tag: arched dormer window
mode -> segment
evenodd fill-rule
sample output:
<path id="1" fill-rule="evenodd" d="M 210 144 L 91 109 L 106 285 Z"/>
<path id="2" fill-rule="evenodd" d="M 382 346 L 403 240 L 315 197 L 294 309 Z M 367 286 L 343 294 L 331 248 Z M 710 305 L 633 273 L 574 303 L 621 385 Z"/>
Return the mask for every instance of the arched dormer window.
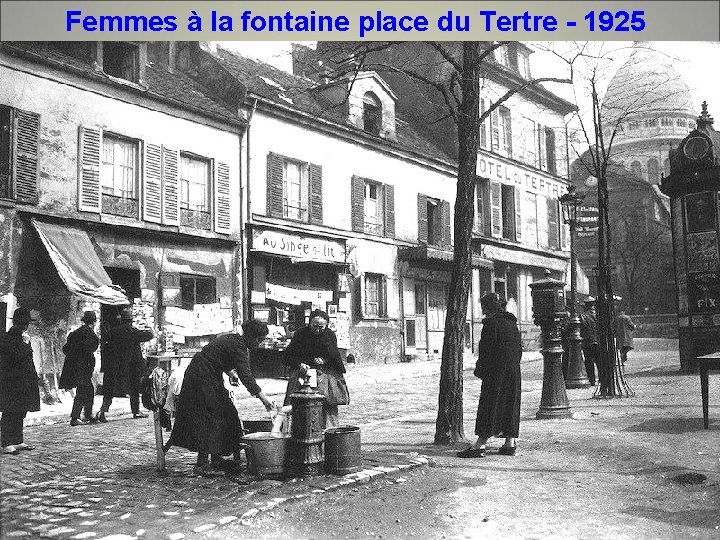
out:
<path id="1" fill-rule="evenodd" d="M 639 161 L 636 160 L 631 163 L 630 167 L 633 174 L 634 175 L 639 178 L 643 178 L 641 167 L 641 165 Z"/>
<path id="2" fill-rule="evenodd" d="M 659 168 L 659 164 L 658 159 L 652 158 L 647 161 L 648 175 L 648 181 L 653 184 L 658 184 L 660 180 Z"/>
<path id="3" fill-rule="evenodd" d="M 363 97 L 363 127 L 364 131 L 377 136 L 380 134 L 382 119 L 382 107 L 379 98 L 372 92 L 366 92 Z"/>

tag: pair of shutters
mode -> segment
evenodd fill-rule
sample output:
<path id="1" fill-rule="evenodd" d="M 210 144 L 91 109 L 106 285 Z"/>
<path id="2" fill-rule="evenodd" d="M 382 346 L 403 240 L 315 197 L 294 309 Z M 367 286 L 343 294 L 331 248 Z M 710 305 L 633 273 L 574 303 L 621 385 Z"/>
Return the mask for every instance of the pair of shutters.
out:
<path id="1" fill-rule="evenodd" d="M 351 183 L 351 220 L 352 230 L 356 232 L 364 232 L 365 228 L 364 220 L 365 218 L 365 186 L 368 180 L 358 176 L 352 176 Z M 395 217 L 394 186 L 387 184 L 378 184 L 382 193 L 383 203 L 384 236 L 391 238 L 395 238 Z"/>
<path id="2" fill-rule="evenodd" d="M 503 184 L 496 182 L 490 182 L 491 230 L 491 235 L 495 237 L 504 237 L 508 231 L 504 230 L 504 223 L 511 226 L 513 229 L 510 239 L 518 242 L 522 241 L 522 224 L 521 201 L 521 193 L 519 189 L 513 186 L 509 186 L 505 189 L 512 189 L 512 199 L 507 201 L 503 206 L 503 194 L 502 192 Z"/>
<path id="3" fill-rule="evenodd" d="M 493 151 L 502 150 L 506 151 L 508 155 L 512 155 L 512 126 L 510 110 L 507 107 L 499 106 L 490 113 L 489 122 L 485 119 L 480 125 L 480 147 L 492 150 Z M 484 114 L 490 101 L 481 98 L 480 103 L 480 115 Z M 502 123 L 504 127 L 501 139 L 500 123 Z"/>
<path id="4" fill-rule="evenodd" d="M 10 150 L 12 161 L 11 166 L 7 180 L 9 195 L 19 202 L 35 204 L 38 202 L 38 146 L 40 123 L 40 116 L 34 113 L 10 108 L 11 133 L 12 137 Z"/>
<path id="5" fill-rule="evenodd" d="M 161 145 L 145 143 L 142 154 L 143 158 L 142 205 L 142 217 L 145 221 L 176 226 L 180 224 L 180 204 L 179 181 L 180 155 L 179 151 Z M 101 213 L 102 197 L 100 175 L 103 138 L 101 129 L 81 126 L 79 142 L 79 211 Z M 215 233 L 231 234 L 229 166 L 223 163 L 215 163 L 214 178 L 214 205 Z"/>
<path id="6" fill-rule="evenodd" d="M 556 152 L 555 133 L 552 128 L 538 124 L 537 127 L 538 135 L 537 139 L 538 143 L 538 168 L 552 173 L 556 173 Z"/>
<path id="7" fill-rule="evenodd" d="M 283 170 L 285 161 L 294 161 L 281 155 L 270 152 L 267 157 L 267 212 L 270 217 L 284 218 L 283 205 Z M 311 163 L 307 164 L 309 180 L 309 222 L 315 224 L 322 224 L 323 220 L 322 191 L 322 166 Z"/>
<path id="8" fill-rule="evenodd" d="M 450 215 L 451 211 L 450 205 L 448 201 L 438 200 L 439 212 L 439 228 L 440 226 L 439 246 L 449 248 L 452 246 L 451 235 L 451 219 Z M 427 210 L 429 197 L 422 194 L 418 194 L 417 199 L 418 223 L 418 242 L 422 244 L 428 244 L 429 240 L 428 219 Z"/>

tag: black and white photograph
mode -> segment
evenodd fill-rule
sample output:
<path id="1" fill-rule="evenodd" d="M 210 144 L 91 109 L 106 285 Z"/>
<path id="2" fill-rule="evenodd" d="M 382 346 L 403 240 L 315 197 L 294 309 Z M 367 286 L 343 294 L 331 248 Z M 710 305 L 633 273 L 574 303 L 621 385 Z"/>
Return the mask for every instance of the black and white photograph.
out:
<path id="1" fill-rule="evenodd" d="M 720 41 L 121 41 L 0 41 L 0 538 L 113 540 L 247 539 L 720 538 L 720 392 L 714 371 L 720 369 L 720 132 Z"/>

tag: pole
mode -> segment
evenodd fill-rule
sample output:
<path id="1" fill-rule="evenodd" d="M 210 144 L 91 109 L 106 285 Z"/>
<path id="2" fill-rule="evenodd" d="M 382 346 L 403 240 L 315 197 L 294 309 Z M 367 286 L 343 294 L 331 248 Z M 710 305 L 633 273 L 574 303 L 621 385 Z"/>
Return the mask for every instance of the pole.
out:
<path id="1" fill-rule="evenodd" d="M 163 450 L 163 440 L 162 429 L 160 419 L 160 411 L 159 409 L 153 412 L 153 417 L 155 438 L 157 462 L 157 470 L 161 472 L 165 470 L 165 454 Z"/>
<path id="2" fill-rule="evenodd" d="M 569 221 L 570 229 L 571 278 L 571 307 L 569 323 L 570 331 L 568 337 L 568 362 L 567 377 L 565 381 L 565 385 L 567 389 L 581 388 L 588 388 L 590 384 L 585 370 L 582 352 L 582 338 L 580 334 L 580 330 L 581 322 L 577 312 L 577 262 L 575 250 L 575 233 L 577 225 L 577 217 L 573 215 Z"/>

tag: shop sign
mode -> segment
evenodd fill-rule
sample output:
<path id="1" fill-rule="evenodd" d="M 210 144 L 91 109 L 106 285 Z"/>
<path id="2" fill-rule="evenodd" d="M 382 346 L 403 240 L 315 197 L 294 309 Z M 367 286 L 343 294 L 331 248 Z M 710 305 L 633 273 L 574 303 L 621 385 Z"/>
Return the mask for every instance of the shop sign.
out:
<path id="1" fill-rule="evenodd" d="M 598 208 L 593 206 L 588 206 L 582 205 L 579 209 L 577 217 L 577 221 L 576 232 L 579 238 L 587 238 L 596 236 L 599 228 L 598 226 L 599 216 Z"/>
<path id="2" fill-rule="evenodd" d="M 286 304 L 295 305 L 299 305 L 304 302 L 323 305 L 328 302 L 332 302 L 333 298 L 333 291 L 309 290 L 303 290 L 267 283 L 265 295 L 267 299 Z"/>
<path id="3" fill-rule="evenodd" d="M 340 263 L 345 263 L 345 246 L 343 242 L 334 240 L 306 237 L 283 232 L 267 230 L 254 230 L 253 237 L 252 249 L 256 251 L 287 256 L 293 258 L 309 261 Z"/>
<path id="4" fill-rule="evenodd" d="M 526 191 L 539 194 L 546 196 L 557 198 L 566 191 L 565 185 L 549 177 L 541 176 L 535 171 L 528 171 L 510 163 L 504 163 L 496 159 L 480 154 L 477 161 L 476 174 L 482 177 L 487 178 L 491 181 L 500 181 L 507 184 L 514 184 L 522 188 Z"/>

